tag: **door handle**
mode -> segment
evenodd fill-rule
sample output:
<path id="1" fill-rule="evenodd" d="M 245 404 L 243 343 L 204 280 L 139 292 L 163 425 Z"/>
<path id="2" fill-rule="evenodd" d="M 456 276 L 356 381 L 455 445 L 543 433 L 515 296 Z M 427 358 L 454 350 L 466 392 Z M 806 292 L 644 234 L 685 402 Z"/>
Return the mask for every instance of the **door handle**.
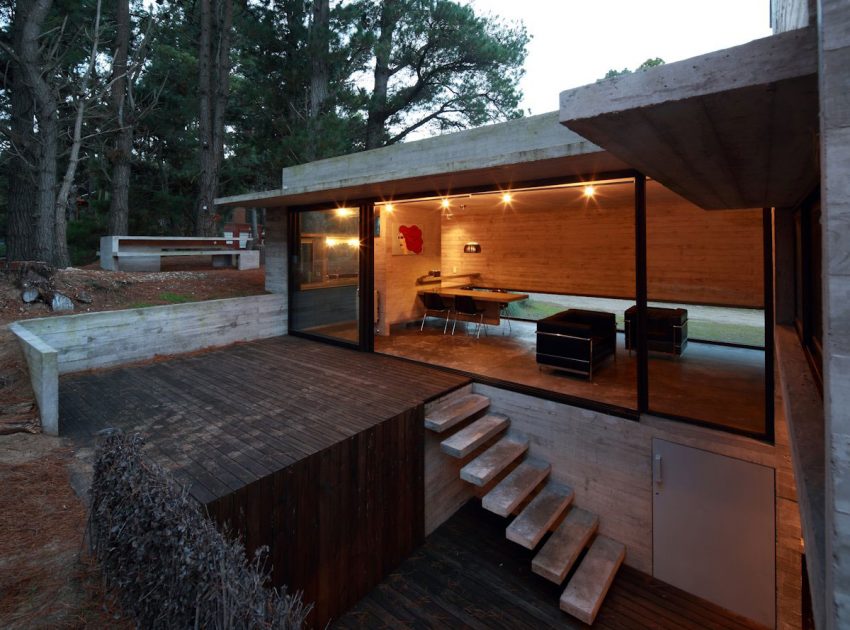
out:
<path id="1" fill-rule="evenodd" d="M 654 483 L 659 486 L 662 485 L 663 479 L 662 457 L 661 454 L 655 454 L 653 460 L 653 473 Z"/>

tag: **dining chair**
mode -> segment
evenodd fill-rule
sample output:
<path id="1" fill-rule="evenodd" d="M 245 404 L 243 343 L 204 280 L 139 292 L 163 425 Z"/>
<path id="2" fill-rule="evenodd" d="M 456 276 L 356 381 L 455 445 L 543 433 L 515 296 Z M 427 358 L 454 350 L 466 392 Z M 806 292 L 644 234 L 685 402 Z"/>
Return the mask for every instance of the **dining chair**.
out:
<path id="1" fill-rule="evenodd" d="M 422 333 L 426 319 L 428 316 L 445 319 L 443 334 L 446 333 L 451 310 L 445 303 L 443 299 L 439 294 L 431 292 L 419 293 L 419 297 L 425 309 L 420 329 Z"/>
<path id="2" fill-rule="evenodd" d="M 476 330 L 476 338 L 480 338 L 480 332 L 483 322 L 484 309 L 478 306 L 472 297 L 459 295 L 454 297 L 454 310 L 455 316 L 452 333 L 454 336 L 458 315 L 472 318 L 471 322 L 476 320 L 473 318 L 478 318 Z"/>

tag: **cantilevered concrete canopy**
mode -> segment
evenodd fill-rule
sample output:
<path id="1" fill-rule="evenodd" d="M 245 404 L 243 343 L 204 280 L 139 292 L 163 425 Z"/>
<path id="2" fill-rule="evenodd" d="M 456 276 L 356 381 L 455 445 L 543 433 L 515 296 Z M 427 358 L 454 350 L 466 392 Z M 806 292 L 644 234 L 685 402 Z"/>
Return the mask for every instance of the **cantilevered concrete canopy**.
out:
<path id="1" fill-rule="evenodd" d="M 439 195 L 470 188 L 509 186 L 531 181 L 627 170 L 628 165 L 558 123 L 558 111 L 422 140 L 309 163 L 282 169 L 282 189 L 216 199 L 216 206 L 276 207 L 320 203 L 341 203 L 361 199 L 387 199 L 410 194 Z"/>
<path id="2" fill-rule="evenodd" d="M 562 92 L 560 96 L 560 122 L 701 207 L 709 209 L 793 206 L 818 183 L 817 166 L 818 145 L 817 38 L 813 27 L 760 39 L 740 46 Z"/>

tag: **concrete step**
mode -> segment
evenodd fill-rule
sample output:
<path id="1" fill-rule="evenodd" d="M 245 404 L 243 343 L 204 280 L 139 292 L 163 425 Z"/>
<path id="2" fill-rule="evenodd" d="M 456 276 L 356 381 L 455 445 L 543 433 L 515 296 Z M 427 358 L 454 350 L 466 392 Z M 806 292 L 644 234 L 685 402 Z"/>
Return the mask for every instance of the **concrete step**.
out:
<path id="1" fill-rule="evenodd" d="M 568 507 L 574 498 L 574 492 L 570 487 L 550 481 L 544 487 L 513 521 L 506 530 L 506 538 L 528 549 L 534 549 L 543 537 Z"/>
<path id="2" fill-rule="evenodd" d="M 501 414 L 493 413 L 479 418 L 447 439 L 441 442 L 441 451 L 456 458 L 464 458 L 497 434 L 507 429 L 510 422 L 507 416 Z"/>
<path id="3" fill-rule="evenodd" d="M 425 418 L 425 427 L 437 433 L 441 433 L 485 409 L 490 405 L 487 397 L 476 394 L 466 394 L 458 397 L 452 397 L 428 411 Z"/>
<path id="4" fill-rule="evenodd" d="M 484 486 L 499 474 L 525 453 L 528 448 L 528 439 L 523 436 L 509 434 L 464 466 L 460 472 L 461 479 L 478 486 Z"/>
<path id="5" fill-rule="evenodd" d="M 582 509 L 573 507 L 559 527 L 555 531 L 532 561 L 532 570 L 537 574 L 557 584 L 562 583 L 580 554 L 598 528 L 598 516 Z"/>
<path id="6" fill-rule="evenodd" d="M 560 608 L 587 624 L 592 624 L 617 572 L 625 557 L 625 548 L 623 544 L 603 536 L 597 536 L 560 598 Z"/>
<path id="7" fill-rule="evenodd" d="M 547 462 L 527 458 L 515 468 L 482 498 L 482 507 L 494 513 L 504 517 L 508 516 L 521 504 L 523 500 L 531 494 L 549 474 L 552 466 Z"/>

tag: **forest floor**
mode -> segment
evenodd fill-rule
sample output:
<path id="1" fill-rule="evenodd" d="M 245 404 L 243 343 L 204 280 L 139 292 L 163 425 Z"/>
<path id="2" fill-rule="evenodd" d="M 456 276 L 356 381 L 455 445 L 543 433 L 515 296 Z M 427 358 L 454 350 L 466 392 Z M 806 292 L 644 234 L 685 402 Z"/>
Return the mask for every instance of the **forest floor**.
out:
<path id="1" fill-rule="evenodd" d="M 0 271 L 0 628 L 132 628 L 105 591 L 97 569 L 85 546 L 86 506 L 72 487 L 72 478 L 81 465 L 79 458 L 61 439 L 38 434 L 39 419 L 23 355 L 7 324 L 17 320 L 70 314 L 66 312 L 53 313 L 44 303 L 24 304 L 13 278 Z M 58 270 L 53 277 L 55 289 L 74 300 L 74 314 L 264 294 L 264 270 L 209 269 L 209 259 L 186 259 L 159 272 L 130 273 L 103 271 L 95 266 Z"/>

